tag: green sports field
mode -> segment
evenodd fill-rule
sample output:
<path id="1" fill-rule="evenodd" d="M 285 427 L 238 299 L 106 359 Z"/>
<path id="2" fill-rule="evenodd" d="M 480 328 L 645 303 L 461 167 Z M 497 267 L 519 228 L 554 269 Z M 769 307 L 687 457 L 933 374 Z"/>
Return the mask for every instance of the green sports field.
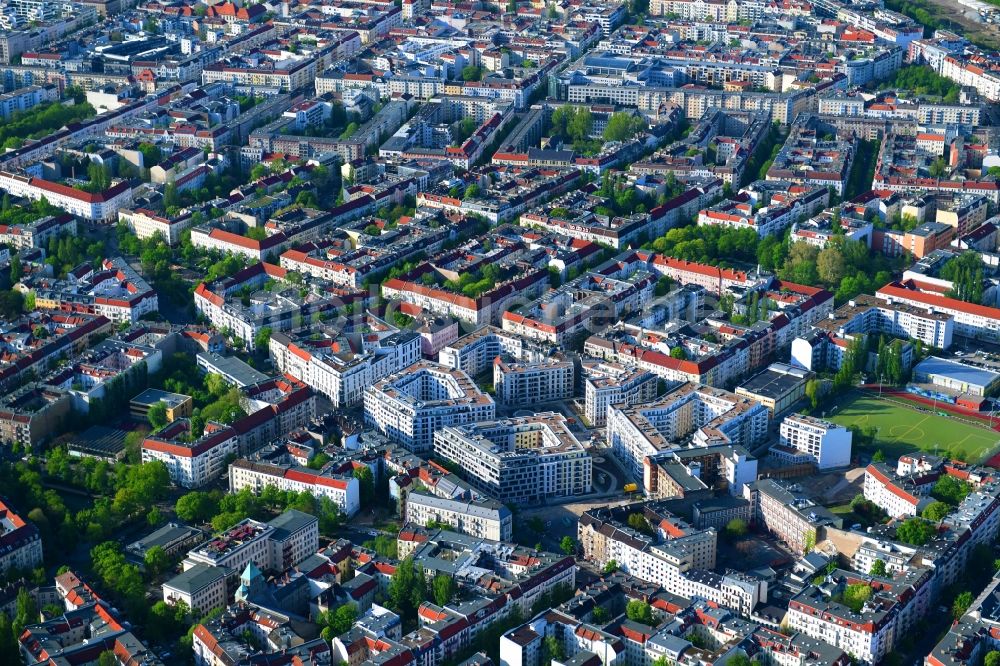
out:
<path id="1" fill-rule="evenodd" d="M 890 401 L 855 392 L 839 401 L 835 407 L 827 408 L 825 418 L 841 425 L 876 429 L 876 443 L 869 450 L 855 448 L 854 453 L 871 453 L 880 448 L 889 460 L 919 448 L 927 452 L 958 457 L 969 462 L 979 462 L 1000 443 L 1000 433 L 984 427 L 979 427 L 956 418 L 910 408 L 895 401 Z M 815 416 L 823 417 L 822 411 Z"/>

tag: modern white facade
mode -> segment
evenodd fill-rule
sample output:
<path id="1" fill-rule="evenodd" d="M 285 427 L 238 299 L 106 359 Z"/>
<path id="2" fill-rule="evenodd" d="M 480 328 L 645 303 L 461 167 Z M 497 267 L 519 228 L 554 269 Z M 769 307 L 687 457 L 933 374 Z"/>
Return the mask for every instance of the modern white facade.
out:
<path id="1" fill-rule="evenodd" d="M 804 415 L 794 414 L 788 416 L 781 422 L 778 447 L 770 449 L 772 454 L 781 457 L 786 453 L 797 458 L 804 455 L 821 470 L 849 466 L 851 459 L 852 433 L 846 428 L 827 421 Z"/>
<path id="2" fill-rule="evenodd" d="M 384 379 L 367 389 L 364 396 L 365 422 L 381 433 L 416 453 L 426 453 L 433 447 L 435 432 L 444 427 L 491 420 L 495 415 L 495 404 L 491 397 L 480 390 L 465 372 L 444 367 L 430 361 L 420 361 L 402 372 Z"/>

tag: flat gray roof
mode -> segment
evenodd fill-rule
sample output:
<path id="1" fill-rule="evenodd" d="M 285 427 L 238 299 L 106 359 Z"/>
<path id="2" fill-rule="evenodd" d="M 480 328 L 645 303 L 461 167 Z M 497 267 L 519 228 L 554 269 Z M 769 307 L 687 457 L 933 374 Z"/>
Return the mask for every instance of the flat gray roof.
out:
<path id="1" fill-rule="evenodd" d="M 1000 378 L 1000 373 L 951 360 L 935 357 L 929 357 L 917 365 L 914 370 L 915 374 L 936 375 L 944 376 L 954 381 L 981 387 L 988 387 Z"/>
<path id="2" fill-rule="evenodd" d="M 212 566 L 203 563 L 199 563 L 163 584 L 165 586 L 187 594 L 193 594 L 213 584 L 226 577 L 226 572 L 224 568 Z"/>

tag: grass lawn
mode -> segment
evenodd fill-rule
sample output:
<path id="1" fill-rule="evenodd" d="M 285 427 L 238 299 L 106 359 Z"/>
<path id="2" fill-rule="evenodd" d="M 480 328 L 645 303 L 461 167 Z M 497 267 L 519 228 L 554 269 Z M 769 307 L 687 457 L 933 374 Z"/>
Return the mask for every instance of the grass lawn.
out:
<path id="1" fill-rule="evenodd" d="M 880 448 L 889 460 L 917 449 L 929 452 L 960 457 L 968 462 L 979 462 L 995 447 L 1000 439 L 1000 433 L 983 427 L 979 427 L 950 416 L 942 416 L 926 411 L 920 411 L 897 403 L 879 399 L 859 392 L 852 392 L 834 406 L 817 415 L 841 425 L 876 429 L 875 444 L 860 450 L 856 448 L 856 452 L 872 453 Z"/>

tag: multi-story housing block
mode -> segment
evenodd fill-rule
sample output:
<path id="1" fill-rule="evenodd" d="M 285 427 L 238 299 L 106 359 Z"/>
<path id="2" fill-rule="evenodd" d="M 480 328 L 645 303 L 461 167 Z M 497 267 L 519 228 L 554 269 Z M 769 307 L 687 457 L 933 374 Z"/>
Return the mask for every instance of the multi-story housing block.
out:
<path id="1" fill-rule="evenodd" d="M 384 435 L 417 453 L 429 452 L 434 444 L 435 432 L 444 427 L 491 420 L 495 414 L 495 404 L 491 397 L 480 390 L 465 372 L 444 367 L 430 361 L 420 361 L 400 373 L 388 377 L 369 387 L 364 394 L 365 422 Z"/>
<path id="2" fill-rule="evenodd" d="M 453 462 L 462 469 L 468 482 L 483 493 L 505 503 L 535 503 L 590 493 L 592 477 L 592 459 L 569 428 L 563 415 L 550 412 L 542 412 L 532 416 L 512 417 L 499 421 L 480 420 L 476 423 L 441 428 L 434 434 L 434 453 Z"/>

